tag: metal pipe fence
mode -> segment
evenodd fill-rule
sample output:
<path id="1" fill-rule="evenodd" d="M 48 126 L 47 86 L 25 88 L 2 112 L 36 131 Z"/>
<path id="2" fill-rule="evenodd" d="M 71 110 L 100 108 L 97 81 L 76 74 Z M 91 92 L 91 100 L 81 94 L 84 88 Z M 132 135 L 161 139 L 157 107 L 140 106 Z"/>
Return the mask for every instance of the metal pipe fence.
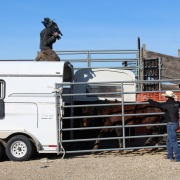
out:
<path id="1" fill-rule="evenodd" d="M 63 61 L 68 61 L 74 66 L 74 70 L 76 71 L 83 68 L 107 68 L 120 69 L 125 68 L 123 69 L 128 69 L 132 70 L 137 74 L 139 70 L 139 49 L 134 49 L 130 50 L 85 50 L 77 51 L 79 50 L 69 51 L 56 51 L 56 52 L 60 57 L 62 62 Z M 128 67 L 125 67 L 122 65 L 125 61 L 130 63 L 132 65 Z"/>
<path id="2" fill-rule="evenodd" d="M 103 101 L 74 101 L 73 104 L 69 103 L 64 103 L 62 106 L 65 112 L 65 114 L 61 119 L 63 125 L 61 131 L 63 135 L 62 140 L 61 140 L 67 153 L 80 153 L 93 152 L 121 150 L 129 150 L 147 148 L 164 148 L 165 144 L 166 132 L 154 132 L 154 134 L 149 134 L 147 128 L 148 127 L 155 127 L 153 128 L 165 127 L 166 123 L 164 122 L 159 122 L 149 123 L 143 124 L 142 122 L 138 124 L 126 124 L 126 118 L 130 117 L 134 117 L 137 119 L 140 117 L 161 116 L 165 113 L 161 112 L 136 112 L 126 113 L 126 106 L 147 105 L 147 102 L 124 102 L 124 96 L 132 93 L 136 95 L 140 93 L 146 94 L 147 93 L 157 93 L 157 91 L 146 91 L 124 92 L 123 89 L 124 84 L 129 83 L 142 83 L 155 83 L 153 82 L 163 83 L 171 81 L 172 82 L 179 82 L 180 79 L 171 80 L 167 80 L 137 81 L 123 81 L 101 82 L 92 82 L 99 84 L 106 84 L 106 85 L 114 83 L 121 84 L 122 90 L 121 92 L 93 93 L 74 93 L 70 93 L 62 94 L 62 97 L 69 97 L 82 96 L 110 94 L 110 95 L 117 94 L 121 94 L 121 101 L 114 101 L 109 104 L 102 100 Z M 121 107 L 121 112 L 106 114 L 82 114 L 82 108 L 106 107 L 115 107 L 117 106 Z M 98 124 L 99 122 L 108 118 L 113 118 L 118 117 L 122 123 L 115 125 L 114 124 L 106 125 Z M 67 86 L 72 87 L 75 85 L 85 84 L 86 85 L 92 84 L 89 82 L 85 83 L 80 82 L 76 83 L 66 83 L 58 84 L 59 87 Z M 84 127 L 82 125 L 82 119 L 86 119 L 93 122 L 90 126 Z M 98 137 L 99 132 L 105 128 L 108 132 L 104 137 Z M 148 138 L 155 140 L 150 145 L 146 146 L 144 144 Z M 95 141 L 100 141 L 100 145 L 98 149 L 93 149 Z M 114 130 L 116 130 L 121 128 L 122 132 L 121 136 L 117 136 Z M 162 144 L 153 144 L 156 139 L 161 139 Z M 122 140 L 123 146 L 119 148 L 118 140 Z M 70 115 L 73 110 L 74 115 Z M 158 91 L 158 93 L 165 92 L 163 91 Z M 175 90 L 174 92 L 180 92 Z"/>

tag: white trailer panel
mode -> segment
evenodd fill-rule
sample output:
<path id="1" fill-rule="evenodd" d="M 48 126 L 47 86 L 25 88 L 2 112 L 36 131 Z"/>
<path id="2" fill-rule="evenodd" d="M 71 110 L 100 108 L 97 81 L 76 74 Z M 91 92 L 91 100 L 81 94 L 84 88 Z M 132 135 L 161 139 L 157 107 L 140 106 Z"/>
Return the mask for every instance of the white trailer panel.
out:
<path id="1" fill-rule="evenodd" d="M 136 84 L 130 81 L 135 81 L 135 74 L 131 71 L 127 70 L 113 69 L 109 69 L 103 68 L 105 69 L 82 69 L 76 72 L 75 74 L 74 81 L 77 82 L 81 82 L 90 83 L 88 84 L 78 84 L 74 85 L 74 92 L 75 94 L 82 93 L 87 93 L 87 95 L 79 96 L 75 96 L 74 99 L 76 101 L 87 101 L 106 100 L 104 99 L 113 100 L 117 100 L 121 101 L 122 97 L 121 92 L 123 92 L 124 97 L 124 102 L 135 102 L 136 100 L 136 93 L 135 95 L 136 88 Z M 88 93 L 106 93 L 103 95 L 88 95 Z M 107 83 L 110 82 L 114 82 L 114 81 L 118 82 L 123 81 L 129 81 L 123 84 L 119 83 Z M 114 92 L 120 93 L 118 94 L 110 95 L 107 93 L 112 93 Z M 124 94 L 125 93 L 130 93 L 128 94 Z M 100 82 L 99 84 L 96 82 Z"/>

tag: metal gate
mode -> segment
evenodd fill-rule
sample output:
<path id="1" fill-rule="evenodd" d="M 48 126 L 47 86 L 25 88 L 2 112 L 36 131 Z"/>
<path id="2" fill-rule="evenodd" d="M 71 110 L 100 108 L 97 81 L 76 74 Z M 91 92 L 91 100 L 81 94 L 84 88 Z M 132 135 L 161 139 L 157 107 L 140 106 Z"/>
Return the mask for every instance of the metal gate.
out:
<path id="1" fill-rule="evenodd" d="M 137 113 L 134 110 L 134 113 L 128 114 L 124 111 L 125 107 L 130 106 L 134 106 L 140 104 L 149 104 L 139 100 L 135 102 L 124 102 L 124 95 L 133 92 L 118 92 L 122 98 L 122 102 L 117 102 L 115 101 L 108 104 L 104 101 L 87 102 L 79 101 L 72 104 L 68 103 L 63 104 L 62 108 L 65 110 L 64 116 L 60 118 L 62 126 L 59 131 L 62 132 L 61 142 L 66 153 L 81 153 L 92 152 L 122 150 L 148 148 L 160 148 L 165 147 L 165 140 L 163 144 L 151 144 L 147 146 L 144 146 L 144 142 L 149 138 L 152 139 L 157 138 L 161 138 L 164 140 L 167 133 L 149 134 L 145 127 L 163 127 L 167 124 L 165 123 L 141 124 L 143 123 L 130 125 L 125 123 L 125 118 L 128 116 L 135 116 L 137 117 L 144 116 L 163 115 L 163 112 Z M 101 114 L 88 114 L 84 115 L 82 112 L 82 107 L 106 107 L 109 106 L 118 106 L 122 108 L 122 112 L 103 115 Z M 108 126 L 94 124 L 103 118 L 108 118 L 110 117 L 120 117 L 122 120 L 122 124 L 118 125 L 112 125 Z M 94 123 L 87 127 L 82 127 L 82 118 L 86 118 L 93 121 Z M 71 94 L 62 94 L 63 98 L 71 96 L 71 97 L 78 96 L 83 96 L 90 95 L 86 93 L 80 94 L 69 93 Z M 157 91 L 136 91 L 136 96 L 139 95 L 149 93 L 153 93 L 157 94 Z M 99 132 L 103 129 L 111 130 L 103 137 L 98 137 Z M 121 136 L 117 136 L 114 129 L 122 128 L 122 132 Z M 97 149 L 93 149 L 96 141 L 100 141 L 101 145 Z M 149 83 L 149 81 L 133 81 L 136 83 Z M 118 140 L 122 140 L 122 147 L 119 147 Z M 116 82 L 121 84 L 122 88 L 125 82 Z M 109 94 L 117 94 L 117 92 L 109 92 Z M 58 86 L 67 86 L 67 83 Z M 154 83 L 158 83 L 160 81 L 154 80 Z M 99 82 L 99 85 L 104 84 L 104 82 Z M 102 94 L 104 92 L 99 92 L 95 94 Z M 71 83 L 72 87 L 75 83 Z M 71 115 L 73 111 L 73 117 Z M 132 129 L 134 131 L 132 134 Z"/>
<path id="2" fill-rule="evenodd" d="M 144 70 L 143 77 L 144 75 L 143 79 L 146 80 L 160 80 L 161 74 L 161 66 L 162 62 L 161 58 L 148 58 L 144 59 L 144 68 L 143 68 Z M 159 91 L 161 87 L 159 83 L 157 82 L 153 82 L 155 83 L 145 83 L 143 89 L 145 91 Z"/>

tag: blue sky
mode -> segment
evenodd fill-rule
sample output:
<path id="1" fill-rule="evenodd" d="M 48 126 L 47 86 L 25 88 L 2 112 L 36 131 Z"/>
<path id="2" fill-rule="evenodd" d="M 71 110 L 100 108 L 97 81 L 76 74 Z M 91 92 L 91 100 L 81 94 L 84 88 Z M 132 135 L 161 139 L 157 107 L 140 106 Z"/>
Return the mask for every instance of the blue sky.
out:
<path id="1" fill-rule="evenodd" d="M 0 59 L 34 59 L 39 49 L 39 33 L 44 27 L 41 22 L 45 17 L 49 17 L 57 22 L 63 34 L 63 38 L 54 44 L 54 50 L 102 50 L 125 49 L 137 49 L 137 38 L 140 37 L 141 41 L 141 45 L 146 44 L 148 50 L 150 50 L 174 56 L 178 56 L 178 48 L 180 48 L 180 1 L 178 0 L 94 0 L 58 0 L 54 1 L 50 0 L 0 0 L 1 11 L 0 12 L 1 17 L 0 24 L 0 37 L 1 41 L 0 50 Z"/>

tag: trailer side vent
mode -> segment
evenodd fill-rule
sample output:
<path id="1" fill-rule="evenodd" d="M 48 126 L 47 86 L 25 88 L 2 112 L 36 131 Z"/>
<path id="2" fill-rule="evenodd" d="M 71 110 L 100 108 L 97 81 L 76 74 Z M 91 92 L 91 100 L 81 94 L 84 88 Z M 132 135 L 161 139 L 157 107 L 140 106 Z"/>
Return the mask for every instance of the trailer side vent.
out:
<path id="1" fill-rule="evenodd" d="M 89 97 L 108 97 L 106 98 L 111 97 L 121 97 L 121 93 L 120 95 L 121 90 L 121 86 L 113 86 L 107 85 L 109 86 L 103 85 L 104 86 L 100 85 L 87 85 L 86 88 L 86 93 L 96 93 L 94 94 L 87 95 L 89 94 L 86 95 Z M 103 94 L 98 94 L 98 93 L 102 93 Z"/>

